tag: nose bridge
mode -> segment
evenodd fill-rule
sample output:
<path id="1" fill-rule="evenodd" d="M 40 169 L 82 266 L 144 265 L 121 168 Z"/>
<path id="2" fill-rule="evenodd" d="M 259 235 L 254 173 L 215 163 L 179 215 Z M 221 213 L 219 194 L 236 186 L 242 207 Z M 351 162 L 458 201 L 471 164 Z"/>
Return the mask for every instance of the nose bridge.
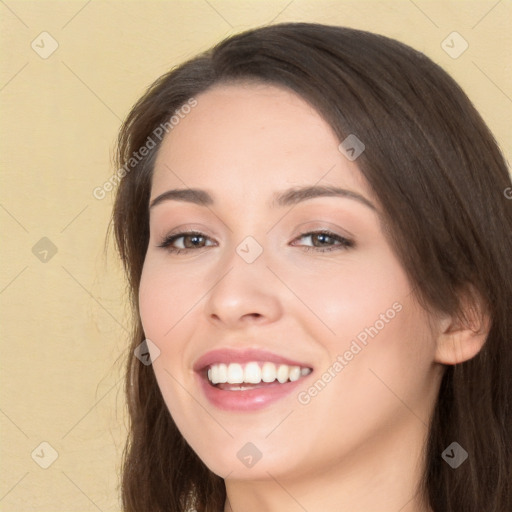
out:
<path id="1" fill-rule="evenodd" d="M 258 242 L 254 236 L 246 236 L 231 252 L 223 257 L 218 268 L 218 278 L 208 294 L 206 306 L 206 314 L 211 318 L 230 324 L 235 324 L 246 318 L 265 318 L 269 320 L 275 320 L 281 312 L 281 306 L 272 274 L 267 267 L 267 255 L 262 243 Z"/>
<path id="2" fill-rule="evenodd" d="M 223 276 L 212 290 L 212 292 L 227 294 L 236 294 L 241 296 L 247 296 L 260 293 L 266 288 L 265 283 L 268 277 L 268 270 L 266 266 L 267 254 L 262 245 L 252 236 L 247 236 L 222 258 L 221 268 L 219 270 L 219 277 Z"/>

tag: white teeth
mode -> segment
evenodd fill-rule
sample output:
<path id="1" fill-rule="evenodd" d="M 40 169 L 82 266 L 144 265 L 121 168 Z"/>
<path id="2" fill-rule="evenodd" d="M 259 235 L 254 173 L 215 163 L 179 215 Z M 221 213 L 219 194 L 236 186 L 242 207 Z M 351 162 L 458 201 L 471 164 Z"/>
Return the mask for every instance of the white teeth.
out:
<path id="1" fill-rule="evenodd" d="M 291 366 L 289 373 L 289 380 L 293 382 L 299 379 L 301 375 L 301 371 L 300 367 L 296 366 L 292 367 Z"/>
<path id="2" fill-rule="evenodd" d="M 289 376 L 289 367 L 286 365 L 281 365 L 278 367 L 277 374 L 277 380 L 281 383 L 283 383 L 287 381 Z"/>
<path id="3" fill-rule="evenodd" d="M 218 367 L 218 381 L 219 383 L 223 383 L 227 382 L 228 373 L 227 370 L 227 365 L 225 364 L 219 364 Z"/>
<path id="4" fill-rule="evenodd" d="M 231 384 L 235 384 L 244 382 L 244 372 L 243 368 L 240 364 L 236 363 L 231 363 L 227 368 L 227 382 Z"/>
<path id="5" fill-rule="evenodd" d="M 244 373 L 244 383 L 257 383 L 261 382 L 261 370 L 257 362 L 250 362 L 245 366 Z"/>
<path id="6" fill-rule="evenodd" d="M 267 383 L 272 382 L 276 379 L 277 375 L 276 374 L 276 368 L 274 363 L 266 362 L 265 362 L 262 367 L 262 375 L 261 379 L 262 381 Z"/>
<path id="7" fill-rule="evenodd" d="M 225 363 L 215 364 L 211 365 L 207 372 L 208 380 L 214 385 L 219 383 L 240 384 L 245 383 L 254 384 L 258 384 L 262 382 L 269 383 L 273 382 L 277 379 L 281 384 L 289 381 L 293 382 L 311 373 L 311 368 L 302 368 L 298 366 L 292 366 L 281 364 L 277 366 L 271 362 L 266 362 L 261 366 L 256 362 L 249 362 L 244 366 L 237 363 L 223 364 Z M 241 386 L 240 389 L 246 389 Z"/>

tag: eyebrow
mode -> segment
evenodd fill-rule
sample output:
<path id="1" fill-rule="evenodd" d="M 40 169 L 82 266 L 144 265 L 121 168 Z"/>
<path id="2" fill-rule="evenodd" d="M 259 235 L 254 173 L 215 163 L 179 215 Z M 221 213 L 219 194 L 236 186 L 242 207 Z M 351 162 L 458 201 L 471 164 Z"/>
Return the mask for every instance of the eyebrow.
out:
<path id="1" fill-rule="evenodd" d="M 271 208 L 288 206 L 297 204 L 303 201 L 319 197 L 340 197 L 354 200 L 376 211 L 375 206 L 365 197 L 353 191 L 332 186 L 307 186 L 305 187 L 296 187 L 273 194 L 270 204 Z M 175 189 L 169 190 L 161 194 L 151 201 L 149 208 L 151 209 L 157 205 L 170 200 L 186 202 L 203 206 L 209 206 L 214 204 L 214 199 L 209 193 L 201 189 L 196 189 L 188 188 L 186 189 Z"/>

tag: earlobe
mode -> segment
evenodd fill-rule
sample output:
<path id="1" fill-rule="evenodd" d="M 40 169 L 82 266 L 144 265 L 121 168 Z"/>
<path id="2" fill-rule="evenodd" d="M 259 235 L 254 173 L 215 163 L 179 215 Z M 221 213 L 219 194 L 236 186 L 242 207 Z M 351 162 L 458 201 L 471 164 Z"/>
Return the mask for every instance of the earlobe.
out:
<path id="1" fill-rule="evenodd" d="M 437 344 L 435 356 L 435 361 L 442 364 L 453 365 L 470 360 L 478 354 L 484 345 L 488 336 L 491 324 L 490 316 L 481 299 L 476 297 L 473 289 L 473 293 L 466 294 L 466 298 L 462 300 L 461 309 L 461 314 L 453 317 L 448 317 L 441 322 L 441 328 L 436 342 Z"/>

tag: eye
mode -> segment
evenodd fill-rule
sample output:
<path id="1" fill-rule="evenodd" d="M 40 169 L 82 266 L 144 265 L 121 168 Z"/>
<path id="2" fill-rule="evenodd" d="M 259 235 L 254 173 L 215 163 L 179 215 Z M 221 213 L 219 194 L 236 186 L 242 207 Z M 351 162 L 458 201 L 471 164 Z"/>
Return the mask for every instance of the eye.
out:
<path id="1" fill-rule="evenodd" d="M 207 236 L 199 232 L 183 232 L 166 236 L 158 246 L 159 247 L 164 248 L 173 253 L 179 254 L 191 250 L 200 249 L 209 246 L 214 245 L 214 243 L 206 243 L 212 241 Z"/>
<path id="2" fill-rule="evenodd" d="M 310 244 L 300 244 L 292 243 L 292 245 L 301 247 L 305 250 L 313 250 L 319 252 L 323 252 L 346 249 L 355 246 L 353 241 L 329 231 L 324 230 L 304 233 L 294 240 L 309 240 Z M 182 232 L 169 235 L 162 240 L 158 247 L 164 248 L 170 252 L 175 254 L 179 254 L 215 245 L 215 243 L 207 236 L 200 232 L 190 231 L 192 232 Z"/>
<path id="3" fill-rule="evenodd" d="M 321 252 L 346 249 L 354 246 L 354 242 L 344 237 L 325 230 L 309 232 L 300 235 L 296 240 L 309 239 L 311 245 L 299 245 L 306 250 L 315 250 Z"/>

